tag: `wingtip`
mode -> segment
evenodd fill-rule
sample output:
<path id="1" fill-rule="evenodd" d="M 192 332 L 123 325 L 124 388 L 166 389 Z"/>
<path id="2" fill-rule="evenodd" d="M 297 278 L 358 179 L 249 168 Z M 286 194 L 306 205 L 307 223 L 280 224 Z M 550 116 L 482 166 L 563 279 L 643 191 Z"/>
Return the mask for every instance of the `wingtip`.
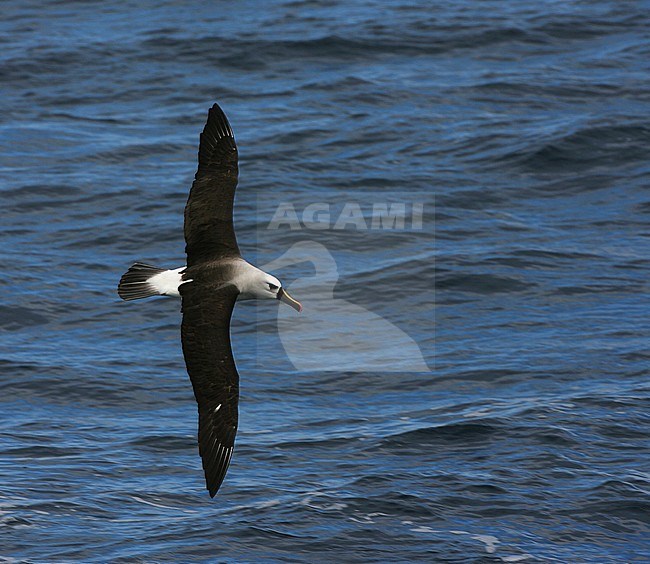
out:
<path id="1" fill-rule="evenodd" d="M 223 477 L 217 485 L 207 483 L 207 479 L 206 482 L 206 489 L 207 489 L 210 496 L 210 498 L 214 498 L 220 489 L 223 481 Z"/>
<path id="2" fill-rule="evenodd" d="M 226 115 L 218 104 L 215 102 L 208 112 L 207 120 L 200 136 L 198 158 L 200 170 L 213 167 L 221 171 L 225 168 L 236 171 L 237 165 L 237 151 L 236 144 L 233 132 Z"/>
<path id="3" fill-rule="evenodd" d="M 221 137 L 232 137 L 234 140 L 234 135 L 227 117 L 225 113 L 216 101 L 209 110 L 206 125 L 206 130 L 212 123 L 217 129 L 212 133 L 216 133 Z"/>

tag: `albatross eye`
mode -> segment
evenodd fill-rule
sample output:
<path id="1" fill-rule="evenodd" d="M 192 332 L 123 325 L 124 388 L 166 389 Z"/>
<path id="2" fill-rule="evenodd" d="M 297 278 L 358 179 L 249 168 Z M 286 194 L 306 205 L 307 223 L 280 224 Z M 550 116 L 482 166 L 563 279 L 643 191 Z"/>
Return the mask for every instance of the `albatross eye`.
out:
<path id="1" fill-rule="evenodd" d="M 269 287 L 270 290 L 274 291 L 278 289 L 279 287 L 276 285 L 271 283 L 267 283 Z"/>

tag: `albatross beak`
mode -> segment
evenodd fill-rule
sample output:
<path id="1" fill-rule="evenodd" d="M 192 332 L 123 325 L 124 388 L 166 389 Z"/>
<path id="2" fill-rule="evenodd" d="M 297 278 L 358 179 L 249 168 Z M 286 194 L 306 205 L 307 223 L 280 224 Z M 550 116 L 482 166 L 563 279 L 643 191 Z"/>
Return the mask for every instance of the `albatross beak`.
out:
<path id="1" fill-rule="evenodd" d="M 278 292 L 277 298 L 290 306 L 296 310 L 296 311 L 301 312 L 302 310 L 302 305 L 298 301 L 294 299 L 281 287 Z"/>

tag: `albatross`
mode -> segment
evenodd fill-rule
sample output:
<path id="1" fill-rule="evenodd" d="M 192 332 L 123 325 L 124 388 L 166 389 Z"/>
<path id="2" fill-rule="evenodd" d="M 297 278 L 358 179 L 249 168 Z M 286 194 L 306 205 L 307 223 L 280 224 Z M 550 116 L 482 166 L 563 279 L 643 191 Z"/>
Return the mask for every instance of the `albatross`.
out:
<path id="1" fill-rule="evenodd" d="M 236 300 L 269 299 L 280 300 L 300 312 L 302 305 L 290 296 L 277 278 L 257 268 L 242 258 L 238 247 L 233 224 L 233 206 L 238 177 L 238 153 L 232 129 L 222 109 L 215 103 L 209 111 L 206 124 L 200 136 L 197 170 L 184 211 L 184 232 L 187 260 L 186 266 L 174 269 L 166 269 L 139 262 L 132 265 L 118 282 L 118 296 L 127 301 L 161 295 L 181 298 L 182 308 L 181 340 L 184 358 L 198 406 L 198 442 L 207 488 L 211 497 L 215 496 L 223 481 L 232 457 L 238 421 L 239 378 L 230 343 L 230 321 Z"/>

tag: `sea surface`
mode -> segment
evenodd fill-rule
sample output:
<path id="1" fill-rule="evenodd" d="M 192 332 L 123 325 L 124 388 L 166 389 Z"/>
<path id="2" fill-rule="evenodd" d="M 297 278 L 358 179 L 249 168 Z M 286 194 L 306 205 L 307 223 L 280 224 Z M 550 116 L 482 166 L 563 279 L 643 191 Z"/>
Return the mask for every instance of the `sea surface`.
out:
<path id="1" fill-rule="evenodd" d="M 369 1 L 118 2 L 9 0 L 2 3 L 0 23 L 0 562 L 58 563 L 299 562 L 650 562 L 650 300 L 650 3 L 642 1 Z M 180 302 L 165 297 L 125 304 L 114 291 L 121 274 L 137 259 L 172 268 L 184 265 L 183 210 L 195 170 L 198 136 L 214 101 L 224 107 L 241 151 L 235 227 L 246 258 L 277 275 L 304 306 L 303 315 L 274 302 L 242 303 L 235 308 L 231 338 L 241 378 L 240 428 L 230 472 L 214 500 L 206 492 L 196 444 L 196 407 L 179 344 Z"/>

